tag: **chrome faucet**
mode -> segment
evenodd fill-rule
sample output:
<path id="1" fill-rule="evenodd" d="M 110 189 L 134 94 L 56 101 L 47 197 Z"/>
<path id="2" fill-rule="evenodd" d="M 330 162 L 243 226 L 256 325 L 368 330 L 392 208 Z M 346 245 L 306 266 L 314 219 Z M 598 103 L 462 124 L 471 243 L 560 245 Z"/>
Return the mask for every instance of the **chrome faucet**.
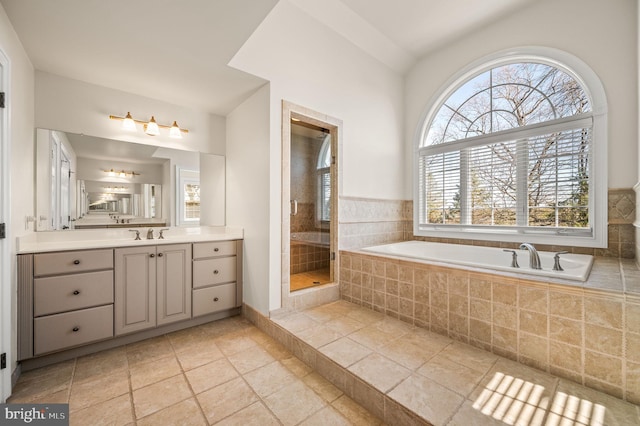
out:
<path id="1" fill-rule="evenodd" d="M 540 259 L 537 251 L 533 245 L 529 243 L 522 243 L 519 248 L 522 249 L 528 249 L 530 254 L 530 268 L 538 270 L 542 269 Z"/>
<path id="2" fill-rule="evenodd" d="M 147 233 L 147 237 L 145 238 L 150 239 L 154 239 L 153 228 L 149 228 Z"/>

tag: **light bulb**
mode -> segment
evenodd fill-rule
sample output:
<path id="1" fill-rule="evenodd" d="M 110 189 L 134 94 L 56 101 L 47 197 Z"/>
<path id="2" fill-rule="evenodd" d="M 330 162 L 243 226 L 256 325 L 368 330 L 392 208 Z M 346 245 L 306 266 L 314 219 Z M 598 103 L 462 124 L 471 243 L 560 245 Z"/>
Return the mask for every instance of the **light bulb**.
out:
<path id="1" fill-rule="evenodd" d="M 150 120 L 147 124 L 146 126 L 145 133 L 152 136 L 155 136 L 159 134 L 159 128 L 155 120 L 154 116 L 152 116 Z"/>
<path id="2" fill-rule="evenodd" d="M 169 137 L 174 138 L 181 139 L 182 137 L 181 133 L 182 133 L 176 121 L 174 121 L 169 131 Z"/>
<path id="3" fill-rule="evenodd" d="M 123 121 L 122 126 L 123 129 L 129 131 L 136 131 L 136 125 L 130 113 L 131 112 L 128 112 Z"/>

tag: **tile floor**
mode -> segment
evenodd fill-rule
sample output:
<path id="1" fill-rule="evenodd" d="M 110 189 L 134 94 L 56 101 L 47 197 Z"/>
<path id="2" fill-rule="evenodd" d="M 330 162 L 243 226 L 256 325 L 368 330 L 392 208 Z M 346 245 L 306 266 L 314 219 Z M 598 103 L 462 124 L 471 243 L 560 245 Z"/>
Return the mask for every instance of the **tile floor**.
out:
<path id="1" fill-rule="evenodd" d="M 289 336 L 292 348 L 334 383 L 388 424 L 419 424 L 428 422 L 437 425 L 608 425 L 640 425 L 640 407 L 557 377 L 394 319 L 345 301 L 338 301 L 299 312 L 294 312 L 272 320 L 279 326 L 273 333 L 284 332 Z M 401 418 L 408 410 L 409 416 Z"/>
<path id="2" fill-rule="evenodd" d="M 237 425 L 378 425 L 380 421 L 296 358 L 281 345 L 241 317 L 233 317 L 129 345 L 26 372 L 19 379 L 9 403 L 31 402 L 36 403 L 69 403 L 71 425 Z"/>
<path id="3" fill-rule="evenodd" d="M 331 282 L 330 276 L 330 272 L 329 268 L 293 274 L 290 277 L 290 291 L 294 291 L 307 288 L 313 287 L 317 285 L 325 284 Z"/>

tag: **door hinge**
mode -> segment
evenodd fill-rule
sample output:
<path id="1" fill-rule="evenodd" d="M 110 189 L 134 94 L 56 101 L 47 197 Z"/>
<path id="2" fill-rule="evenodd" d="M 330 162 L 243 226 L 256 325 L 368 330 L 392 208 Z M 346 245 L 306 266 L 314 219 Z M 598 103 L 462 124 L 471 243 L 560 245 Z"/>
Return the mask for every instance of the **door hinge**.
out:
<path id="1" fill-rule="evenodd" d="M 5 92 L 0 92 L 0 108 L 5 108 Z"/>
<path id="2" fill-rule="evenodd" d="M 336 157 L 334 156 L 332 156 L 331 160 L 331 164 L 336 164 Z"/>
<path id="3" fill-rule="evenodd" d="M 335 252 L 331 252 L 330 256 L 330 260 L 335 260 Z"/>
<path id="4" fill-rule="evenodd" d="M 0 223 L 0 239 L 2 239 L 6 238 L 6 227 L 5 223 Z"/>
<path id="5" fill-rule="evenodd" d="M 2 353 L 0 356 L 0 369 L 5 369 L 7 366 L 6 353 Z"/>

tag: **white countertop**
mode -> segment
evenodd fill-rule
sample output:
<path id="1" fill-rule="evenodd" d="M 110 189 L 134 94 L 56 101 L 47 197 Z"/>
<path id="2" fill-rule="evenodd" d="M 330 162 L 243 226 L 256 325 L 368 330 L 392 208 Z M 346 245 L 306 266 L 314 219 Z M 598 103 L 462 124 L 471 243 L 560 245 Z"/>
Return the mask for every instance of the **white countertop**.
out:
<path id="1" fill-rule="evenodd" d="M 36 232 L 23 237 L 17 237 L 17 253 L 21 254 L 58 251 L 122 247 L 128 247 L 142 245 L 156 245 L 195 242 L 232 240 L 243 239 L 243 229 L 223 226 L 204 226 L 200 227 L 172 227 L 163 233 L 165 239 L 158 239 L 158 229 L 154 227 L 154 239 L 146 239 L 147 228 L 131 228 L 140 231 L 140 240 L 135 240 L 135 232 L 131 232 L 127 229 L 88 229 Z"/>

